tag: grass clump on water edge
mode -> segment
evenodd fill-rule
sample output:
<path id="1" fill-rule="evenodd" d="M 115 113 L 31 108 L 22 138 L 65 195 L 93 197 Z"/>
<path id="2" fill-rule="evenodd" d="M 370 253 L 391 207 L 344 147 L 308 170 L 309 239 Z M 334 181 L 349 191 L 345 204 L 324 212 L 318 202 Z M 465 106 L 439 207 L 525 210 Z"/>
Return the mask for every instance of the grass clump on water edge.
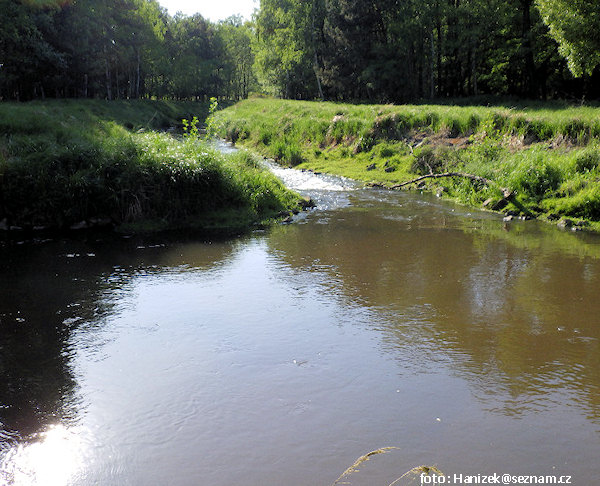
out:
<path id="1" fill-rule="evenodd" d="M 575 229 L 585 227 L 600 231 L 600 107 L 574 106 L 559 102 L 500 103 L 491 106 L 451 105 L 361 105 L 254 98 L 239 103 L 216 113 L 213 122 L 221 136 L 250 148 L 285 165 L 344 176 L 383 187 L 427 190 L 470 206 L 502 212 L 506 215 L 555 221 Z M 418 182 L 406 186 L 402 183 L 419 178 Z"/>
<path id="2" fill-rule="evenodd" d="M 237 230 L 273 218 L 297 206 L 298 196 L 289 191 L 252 156 L 243 152 L 231 155 L 223 155 L 195 137 L 181 139 L 146 129 L 131 131 L 114 119 L 122 119 L 125 110 L 132 123 L 146 118 L 150 112 L 142 102 L 132 111 L 118 102 L 99 105 L 103 111 L 98 115 L 91 114 L 97 104 L 87 102 L 62 104 L 49 102 L 29 104 L 0 104 L 0 224 L 4 227 L 17 227 L 28 229 L 81 227 L 102 222 L 126 229 L 151 230 L 182 228 Z"/>

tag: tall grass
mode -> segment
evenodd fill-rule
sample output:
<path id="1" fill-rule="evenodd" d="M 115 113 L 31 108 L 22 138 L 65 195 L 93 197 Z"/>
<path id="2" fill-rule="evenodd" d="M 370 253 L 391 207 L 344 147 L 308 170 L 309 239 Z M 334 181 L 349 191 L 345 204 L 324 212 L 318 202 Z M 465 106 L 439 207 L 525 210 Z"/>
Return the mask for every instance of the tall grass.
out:
<path id="1" fill-rule="evenodd" d="M 285 189 L 279 181 L 259 166 L 252 156 L 242 153 L 226 157 L 194 138 L 181 139 L 146 129 L 148 125 L 172 122 L 171 113 L 194 106 L 162 106 L 157 115 L 156 103 L 137 103 L 133 106 L 127 103 L 63 102 L 62 103 L 0 104 L 0 220 L 6 225 L 26 228 L 45 227 L 66 228 L 83 221 L 98 220 L 109 221 L 118 226 L 125 224 L 150 228 L 188 227 L 241 226 L 271 217 L 294 206 L 298 198 Z M 138 129 L 134 131 L 125 128 L 124 124 Z"/>
<path id="2" fill-rule="evenodd" d="M 398 140 L 404 138 L 414 129 L 429 133 L 444 132 L 450 136 L 468 136 L 491 127 L 504 135 L 528 137 L 537 141 L 549 141 L 557 137 L 576 143 L 585 143 L 591 139 L 600 137 L 600 109 L 588 107 L 572 107 L 552 108 L 550 104 L 545 110 L 541 107 L 515 109 L 502 106 L 485 106 L 411 105 L 396 106 L 390 105 L 358 105 L 293 101 L 254 97 L 219 113 L 220 133 L 225 136 L 237 135 L 233 138 L 257 142 L 266 133 L 286 136 L 297 142 L 302 140 L 320 143 L 328 138 L 330 142 L 353 141 L 362 136 L 369 135 L 376 139 Z"/>

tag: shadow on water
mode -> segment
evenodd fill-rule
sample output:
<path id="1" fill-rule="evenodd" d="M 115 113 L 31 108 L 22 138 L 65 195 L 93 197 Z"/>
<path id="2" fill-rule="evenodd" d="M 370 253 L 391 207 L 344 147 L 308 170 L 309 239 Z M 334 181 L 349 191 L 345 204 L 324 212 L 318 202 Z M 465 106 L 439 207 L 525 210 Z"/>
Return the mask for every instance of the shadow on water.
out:
<path id="1" fill-rule="evenodd" d="M 130 290 L 128 284 L 132 278 L 171 271 L 180 274 L 190 270 L 209 270 L 217 268 L 230 258 L 239 242 L 217 239 L 199 244 L 195 238 L 188 246 L 183 236 L 174 234 L 148 237 L 121 238 L 104 234 L 100 239 L 88 238 L 7 245 L 3 247 L 0 265 L 0 411 L 0 452 L 23 440 L 35 440 L 39 433 L 56 423 L 67 424 L 76 422 L 81 412 L 76 373 L 71 364 L 74 352 L 72 338 L 75 333 L 83 334 L 102 326 L 104 317 L 113 313 L 121 297 Z M 171 251 L 176 241 L 177 252 Z"/>

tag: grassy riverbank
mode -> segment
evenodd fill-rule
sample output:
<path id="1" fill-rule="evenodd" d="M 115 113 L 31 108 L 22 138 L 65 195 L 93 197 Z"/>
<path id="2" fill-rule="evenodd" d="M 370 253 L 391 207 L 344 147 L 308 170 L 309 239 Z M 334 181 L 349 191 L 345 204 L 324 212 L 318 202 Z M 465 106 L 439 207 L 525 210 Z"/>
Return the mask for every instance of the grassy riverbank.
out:
<path id="1" fill-rule="evenodd" d="M 462 203 L 515 216 L 532 217 L 559 222 L 560 226 L 587 227 L 600 231 L 600 108 L 541 103 L 512 107 L 506 106 L 394 105 L 357 105 L 276 100 L 265 98 L 252 98 L 217 113 L 215 119 L 220 134 L 230 140 L 242 144 L 282 163 L 300 168 L 331 173 L 391 188 L 399 188 L 400 184 L 424 176 L 428 177 L 404 187 L 431 190 Z"/>
<path id="2" fill-rule="evenodd" d="M 111 225 L 119 228 L 152 230 L 175 228 L 222 229 L 238 229 L 272 218 L 297 206 L 298 197 L 284 188 L 282 184 L 247 153 L 224 156 L 196 139 L 178 139 L 160 131 L 194 114 L 201 119 L 208 113 L 208 104 L 186 102 L 114 101 L 92 101 L 65 100 L 21 104 L 0 102 L 0 226 L 5 229 L 59 229 Z"/>

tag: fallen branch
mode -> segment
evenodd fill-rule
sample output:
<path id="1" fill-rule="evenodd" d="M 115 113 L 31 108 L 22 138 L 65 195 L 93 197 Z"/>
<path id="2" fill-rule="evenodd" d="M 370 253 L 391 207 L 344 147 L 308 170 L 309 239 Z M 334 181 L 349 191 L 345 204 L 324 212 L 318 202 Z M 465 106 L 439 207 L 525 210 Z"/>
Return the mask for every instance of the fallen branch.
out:
<path id="1" fill-rule="evenodd" d="M 405 186 L 416 183 L 425 179 L 432 178 L 460 177 L 465 178 L 488 185 L 497 185 L 496 183 L 486 178 L 472 174 L 457 172 L 447 172 L 445 173 L 437 174 L 431 173 L 406 182 L 391 186 L 391 189 L 399 189 Z M 505 206 L 510 201 L 517 204 L 514 195 L 516 193 L 508 188 L 500 188 L 503 198 L 501 201 L 505 201 Z M 524 212 L 529 213 L 526 209 L 519 205 L 519 206 Z"/>
<path id="2" fill-rule="evenodd" d="M 458 172 L 445 172 L 447 173 L 433 174 L 433 173 L 425 175 L 409 181 L 391 186 L 391 189 L 398 189 L 408 185 L 416 183 L 425 179 L 432 178 L 458 177 L 467 178 L 474 181 L 480 182 L 487 185 L 493 184 L 492 181 L 483 177 L 471 174 Z M 507 191 L 510 193 L 513 191 Z M 505 190 L 503 188 L 503 193 Z"/>

